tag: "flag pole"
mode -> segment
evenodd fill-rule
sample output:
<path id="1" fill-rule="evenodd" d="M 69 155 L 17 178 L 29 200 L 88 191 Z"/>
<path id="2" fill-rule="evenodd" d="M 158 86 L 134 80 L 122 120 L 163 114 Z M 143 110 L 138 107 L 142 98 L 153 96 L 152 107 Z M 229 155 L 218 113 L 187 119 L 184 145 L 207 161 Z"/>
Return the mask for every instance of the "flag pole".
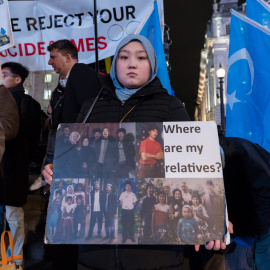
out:
<path id="1" fill-rule="evenodd" d="M 96 0 L 94 0 L 94 21 L 93 19 L 94 24 L 94 28 L 95 44 L 95 69 L 98 74 L 99 71 L 99 66 L 98 61 L 99 63 L 98 54 L 98 37 L 97 20 L 97 15 Z"/>

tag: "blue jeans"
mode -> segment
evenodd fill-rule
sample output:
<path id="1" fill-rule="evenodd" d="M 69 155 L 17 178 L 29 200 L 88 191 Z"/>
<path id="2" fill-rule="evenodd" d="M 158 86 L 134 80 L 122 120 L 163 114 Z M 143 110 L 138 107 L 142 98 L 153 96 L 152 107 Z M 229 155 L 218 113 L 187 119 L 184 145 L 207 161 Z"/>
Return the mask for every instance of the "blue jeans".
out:
<path id="1" fill-rule="evenodd" d="M 267 233 L 259 235 L 257 239 L 256 238 L 255 251 L 255 264 L 257 268 L 257 270 L 269 270 L 270 268 L 270 228 L 269 228 Z"/>
<path id="2" fill-rule="evenodd" d="M 11 234 L 12 234 L 13 239 L 14 247 L 13 255 L 23 255 L 23 246 L 25 237 L 24 226 L 24 212 L 22 207 L 5 206 L 6 212 L 6 219 L 9 225 Z M 15 260 L 17 265 L 20 265 L 22 262 L 21 258 L 20 260 Z M 11 255 L 10 250 L 9 248 L 7 252 L 9 257 Z"/>

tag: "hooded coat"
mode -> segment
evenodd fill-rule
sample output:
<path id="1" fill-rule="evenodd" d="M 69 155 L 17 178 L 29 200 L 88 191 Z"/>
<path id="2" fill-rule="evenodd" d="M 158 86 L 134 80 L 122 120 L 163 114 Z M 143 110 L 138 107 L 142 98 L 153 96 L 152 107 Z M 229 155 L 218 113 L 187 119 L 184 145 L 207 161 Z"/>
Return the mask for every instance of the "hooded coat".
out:
<path id="1" fill-rule="evenodd" d="M 115 90 L 123 88 L 117 78 L 115 66 L 117 57 L 114 58 L 111 71 L 111 79 L 107 76 L 101 78 L 103 89 L 96 103 L 91 99 L 85 102 L 77 119 L 77 122 L 82 122 L 90 107 L 95 104 L 86 122 L 94 123 L 111 122 L 118 122 L 122 120 L 126 122 L 154 122 L 177 121 L 190 121 L 189 117 L 181 101 L 175 97 L 168 94 L 166 89 L 163 88 L 159 80 L 156 76 L 156 69 L 157 65 L 155 53 L 149 41 L 144 37 L 137 35 L 132 35 L 123 39 L 118 46 L 115 55 L 117 56 L 120 49 L 131 41 L 140 41 L 147 52 L 149 61 L 151 66 L 151 74 L 148 82 L 139 89 L 123 102 L 117 96 Z M 182 269 L 183 263 L 183 250 L 186 248 L 182 246 L 151 246 L 147 245 L 131 246 L 107 246 L 84 245 L 79 247 L 79 263 L 85 267 L 84 269 L 120 269 L 124 270 L 155 269 Z"/>

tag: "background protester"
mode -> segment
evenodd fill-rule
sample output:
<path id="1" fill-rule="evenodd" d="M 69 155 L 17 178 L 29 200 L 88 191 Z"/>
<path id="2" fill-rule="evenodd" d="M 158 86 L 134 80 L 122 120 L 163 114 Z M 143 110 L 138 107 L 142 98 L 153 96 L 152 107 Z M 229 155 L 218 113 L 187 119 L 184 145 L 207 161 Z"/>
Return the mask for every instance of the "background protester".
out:
<path id="1" fill-rule="evenodd" d="M 6 142 L 5 151 L 3 158 L 3 163 L 4 177 L 1 182 L 0 193 L 0 204 L 5 206 L 6 214 L 6 219 L 9 225 L 14 241 L 14 255 L 22 254 L 25 234 L 24 229 L 24 212 L 22 206 L 26 203 L 28 190 L 28 172 L 30 161 L 34 156 L 40 139 L 41 123 L 41 111 L 40 104 L 31 97 L 25 94 L 23 84 L 29 73 L 28 69 L 18 63 L 12 62 L 8 62 L 2 65 L 2 76 L 6 86 L 12 95 L 16 102 L 19 113 L 20 122 L 18 135 L 13 140 Z M 16 263 L 19 267 L 22 267 L 22 260 L 17 260 Z"/>
<path id="2" fill-rule="evenodd" d="M 48 62 L 59 76 L 59 83 L 62 87 L 64 91 L 64 96 L 63 103 L 61 107 L 61 111 L 59 112 L 58 123 L 74 123 L 81 108 L 85 100 L 96 96 L 100 87 L 97 75 L 95 71 L 89 66 L 85 64 L 78 63 L 78 53 L 77 49 L 73 43 L 69 40 L 63 39 L 55 42 L 48 46 L 47 49 L 50 53 L 50 58 Z"/>
<path id="3" fill-rule="evenodd" d="M 12 139 L 17 135 L 19 128 L 19 116 L 17 106 L 15 101 L 9 91 L 4 86 L 0 85 L 0 190 L 4 190 L 4 183 L 3 164 L 2 159 L 5 149 L 5 141 L 8 141 Z M 3 199 L 1 195 L 0 196 L 0 235 L 3 232 L 5 223 L 4 214 L 4 210 L 5 206 L 3 203 Z"/>
<path id="4" fill-rule="evenodd" d="M 112 65 L 110 76 L 101 77 L 103 88 L 96 103 L 94 98 L 85 102 L 78 117 L 77 122 L 82 122 L 92 105 L 93 109 L 86 121 L 91 123 L 118 122 L 122 121 L 139 122 L 185 121 L 191 120 L 188 115 L 180 100 L 175 97 L 168 95 L 167 91 L 163 88 L 159 80 L 156 76 L 157 64 L 154 50 L 149 41 L 145 38 L 139 35 L 129 35 L 123 39 L 118 45 Z M 161 246 L 148 246 L 150 245 L 128 247 L 124 246 L 117 246 L 117 257 L 115 251 L 116 246 L 106 246 L 98 247 L 85 245 L 80 247 L 79 256 L 79 261 L 88 269 L 98 269 L 102 268 L 107 269 L 112 265 L 116 268 L 121 266 L 122 269 L 130 269 L 131 264 L 136 269 L 151 269 L 177 267 L 180 269 L 185 266 L 183 256 L 184 247 L 174 246 L 167 247 Z M 51 166 L 47 165 L 43 173 L 48 183 L 51 183 L 53 171 L 51 170 Z M 104 254 L 107 254 L 107 259 L 104 263 Z"/>
<path id="5" fill-rule="evenodd" d="M 177 228 L 178 222 L 182 216 L 182 208 L 184 204 L 184 200 L 183 200 L 181 191 L 178 189 L 174 189 L 173 192 L 172 201 L 169 206 L 169 210 L 170 228 L 170 238 L 172 242 L 177 242 Z"/>

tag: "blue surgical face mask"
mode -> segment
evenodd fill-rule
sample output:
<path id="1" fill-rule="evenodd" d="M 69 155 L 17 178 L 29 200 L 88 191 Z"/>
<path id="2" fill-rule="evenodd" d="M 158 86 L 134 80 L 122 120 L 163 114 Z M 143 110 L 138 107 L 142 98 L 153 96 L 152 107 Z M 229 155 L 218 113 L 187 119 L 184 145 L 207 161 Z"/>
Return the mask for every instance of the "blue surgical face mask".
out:
<path id="1" fill-rule="evenodd" d="M 67 79 L 61 80 L 60 78 L 59 83 L 64 89 L 66 87 L 67 83 Z"/>

